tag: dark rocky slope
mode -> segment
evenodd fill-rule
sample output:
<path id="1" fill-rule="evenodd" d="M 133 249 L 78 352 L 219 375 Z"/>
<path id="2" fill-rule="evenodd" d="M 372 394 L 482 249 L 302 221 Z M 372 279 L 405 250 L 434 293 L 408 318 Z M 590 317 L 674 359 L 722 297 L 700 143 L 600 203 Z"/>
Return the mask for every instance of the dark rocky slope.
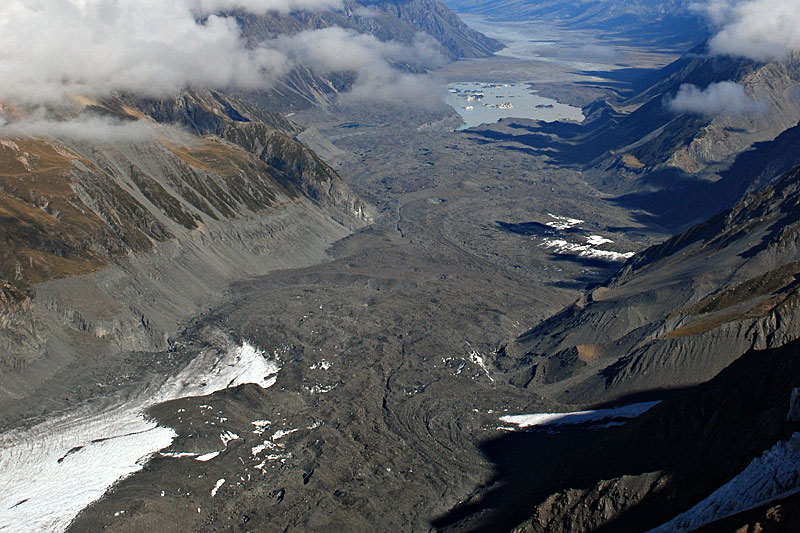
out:
<path id="1" fill-rule="evenodd" d="M 451 59 L 488 57 L 502 48 L 502 44 L 470 28 L 454 13 L 442 3 L 435 0 L 345 0 L 341 10 L 310 13 L 299 11 L 283 15 L 273 11 L 264 15 L 253 15 L 239 14 L 237 18 L 250 42 L 256 43 L 282 35 L 290 35 L 311 29 L 320 29 L 335 26 L 373 35 L 382 41 L 394 41 L 411 43 L 419 32 L 427 33 L 441 45 L 444 53 Z"/>
<path id="2" fill-rule="evenodd" d="M 643 211 L 645 220 L 668 228 L 685 229 L 695 221 L 699 221 L 730 208 L 745 194 L 756 191 L 765 186 L 800 162 L 800 154 L 796 149 L 800 140 L 800 126 L 795 126 L 785 131 L 773 140 L 756 143 L 750 148 L 737 156 L 728 168 L 714 175 L 713 179 L 691 178 L 671 183 L 667 180 L 653 179 L 651 187 L 624 194 L 614 200 L 618 204 Z"/>
<path id="3" fill-rule="evenodd" d="M 637 419 L 620 426 L 608 428 L 574 427 L 570 429 L 520 431 L 485 443 L 482 450 L 496 464 L 496 479 L 472 494 L 464 504 L 433 523 L 443 531 L 588 532 L 637 532 L 659 527 L 677 514 L 688 510 L 749 465 L 762 451 L 790 438 L 800 427 L 797 422 L 787 421 L 793 389 L 800 383 L 800 344 L 796 341 L 777 349 L 748 352 L 707 383 L 665 394 L 662 402 Z M 752 483 L 765 487 L 773 485 L 779 492 L 787 479 L 772 478 L 767 470 Z M 733 531 L 709 527 L 710 531 Z M 786 515 L 782 521 L 795 520 Z"/>
<path id="4" fill-rule="evenodd" d="M 615 406 L 643 400 L 662 400 L 634 421 L 606 426 L 578 425 L 570 428 L 535 428 L 487 441 L 481 449 L 496 466 L 495 478 L 433 524 L 445 531 L 644 531 L 666 524 L 660 531 L 687 531 L 707 524 L 710 531 L 725 530 L 725 524 L 765 523 L 788 530 L 796 520 L 796 502 L 789 497 L 800 485 L 794 458 L 797 435 L 796 387 L 800 384 L 800 348 L 798 315 L 800 268 L 800 165 L 761 190 L 743 198 L 732 209 L 633 257 L 612 279 L 498 351 L 492 364 L 513 384 L 550 399 L 574 405 L 569 410 Z M 705 498 L 722 498 L 706 505 Z"/>

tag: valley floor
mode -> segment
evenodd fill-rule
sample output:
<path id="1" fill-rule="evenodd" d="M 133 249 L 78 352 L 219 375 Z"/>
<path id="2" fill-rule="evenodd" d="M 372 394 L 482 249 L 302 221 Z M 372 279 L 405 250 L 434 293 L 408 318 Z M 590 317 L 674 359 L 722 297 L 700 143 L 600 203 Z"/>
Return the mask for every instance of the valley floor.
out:
<path id="1" fill-rule="evenodd" d="M 142 472 L 117 485 L 108 496 L 81 514 L 71 530 L 94 530 L 106 525 L 118 530 L 139 531 L 162 524 L 165 511 L 179 509 L 171 522 L 177 532 L 188 522 L 197 530 L 219 529 L 328 531 L 335 527 L 350 530 L 429 530 L 432 521 L 492 477 L 492 466 L 481 456 L 480 443 L 501 433 L 499 416 L 564 408 L 496 379 L 480 363 L 501 344 L 575 299 L 585 285 L 601 281 L 620 265 L 545 248 L 545 237 L 528 233 L 526 223 L 546 224 L 579 217 L 587 234 L 604 235 L 622 251 L 635 251 L 661 237 L 582 182 L 577 171 L 555 167 L 518 149 L 485 143 L 469 132 L 454 133 L 444 128 L 419 131 L 418 127 L 439 118 L 392 109 L 377 122 L 375 109 L 361 116 L 331 114 L 312 124 L 346 153 L 335 166 L 362 197 L 380 209 L 379 222 L 341 241 L 330 252 L 336 259 L 315 267 L 283 271 L 233 287 L 228 303 L 201 319 L 186 335 L 191 339 L 199 328 L 217 329 L 248 340 L 270 353 L 287 347 L 276 385 L 265 391 L 253 387 L 162 405 L 154 413 L 181 435 L 169 451 L 180 452 L 227 430 L 243 437 L 215 459 L 203 464 L 188 458 L 157 458 Z M 295 430 L 263 448 L 266 434 Z M 271 420 L 267 433 L 254 434 L 256 420 Z M 211 497 L 216 481 L 229 480 Z M 368 119 L 373 126 L 351 127 Z"/>
<path id="2" fill-rule="evenodd" d="M 246 340 L 281 361 L 274 386 L 243 385 L 200 398 L 180 398 L 153 407 L 149 413 L 178 434 L 173 444 L 82 512 L 72 524 L 71 531 L 214 531 L 321 531 L 342 530 L 423 531 L 495 474 L 480 444 L 503 433 L 501 416 L 544 411 L 561 411 L 566 407 L 496 379 L 482 363 L 497 347 L 576 299 L 585 286 L 602 281 L 621 264 L 586 251 L 636 252 L 666 236 L 663 230 L 637 222 L 637 215 L 609 202 L 607 197 L 584 182 L 578 170 L 560 167 L 514 143 L 490 142 L 474 131 L 452 132 L 456 119 L 450 109 L 350 108 L 300 113 L 291 119 L 318 130 L 343 152 L 330 162 L 362 198 L 378 208 L 378 222 L 333 245 L 330 262 L 304 268 L 284 270 L 232 286 L 225 303 L 189 324 L 170 357 L 181 362 L 208 347 L 221 335 Z M 609 90 L 601 85 L 586 86 L 584 94 L 564 67 L 503 58 L 455 64 L 442 74 L 451 80 L 468 79 L 479 69 L 485 82 L 547 80 L 553 96 L 572 95 L 576 103 Z M 197 453 L 221 451 L 209 461 L 196 461 Z M 220 435 L 237 436 L 220 449 Z"/>

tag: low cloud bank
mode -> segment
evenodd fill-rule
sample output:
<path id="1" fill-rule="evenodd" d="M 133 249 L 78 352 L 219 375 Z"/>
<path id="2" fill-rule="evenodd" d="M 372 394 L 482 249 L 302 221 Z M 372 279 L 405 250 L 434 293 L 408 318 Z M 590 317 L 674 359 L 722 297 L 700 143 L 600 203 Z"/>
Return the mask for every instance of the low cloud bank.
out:
<path id="1" fill-rule="evenodd" d="M 247 47 L 235 18 L 225 13 L 231 10 L 243 10 L 257 14 L 273 11 L 284 12 L 341 8 L 340 0 L 6 0 L 0 4 L 0 101 L 24 105 L 40 105 L 63 101 L 70 95 L 101 97 L 117 92 L 125 92 L 147 97 L 162 97 L 174 94 L 187 87 L 222 89 L 267 89 L 297 66 L 308 66 L 321 73 L 348 71 L 357 73 L 353 97 L 385 99 L 400 98 L 403 90 L 412 90 L 411 98 L 431 82 L 409 73 L 437 66 L 444 61 L 437 42 L 423 33 L 410 44 L 379 41 L 373 36 L 339 28 L 315 30 L 264 42 L 255 47 Z"/>
<path id="2" fill-rule="evenodd" d="M 447 61 L 440 51 L 439 44 L 426 34 L 417 34 L 411 44 L 380 41 L 374 36 L 336 27 L 303 32 L 297 35 L 277 39 L 275 45 L 294 64 L 307 65 L 317 72 L 325 74 L 335 72 L 355 72 L 356 78 L 352 90 L 343 97 L 348 101 L 366 101 L 386 103 L 398 102 L 404 105 L 432 106 L 442 101 L 445 93 L 444 84 L 429 75 L 413 74 L 414 70 L 420 71 L 443 65 Z"/>
<path id="3" fill-rule="evenodd" d="M 155 138 L 166 139 L 179 144 L 190 145 L 196 143 L 198 139 L 177 126 L 156 123 L 147 119 L 125 120 L 112 117 L 84 115 L 67 119 L 56 119 L 50 116 L 40 107 L 30 115 L 21 120 L 17 117 L 10 117 L 0 112 L 0 137 L 11 138 L 27 138 L 50 137 L 64 141 L 119 142 L 135 142 L 151 140 Z"/>
<path id="4" fill-rule="evenodd" d="M 765 104 L 751 98 L 746 92 L 743 86 L 733 82 L 726 81 L 713 84 L 703 89 L 691 84 L 683 84 L 674 98 L 667 101 L 667 107 L 676 112 L 697 114 L 705 116 L 715 116 L 723 114 L 739 115 L 748 114 L 757 114 L 765 111 Z"/>
<path id="5" fill-rule="evenodd" d="M 707 0 L 692 5 L 692 9 L 706 15 L 714 27 L 714 35 L 709 42 L 710 50 L 714 54 L 746 57 L 758 61 L 786 60 L 793 52 L 800 52 L 800 1 L 794 0 Z"/>

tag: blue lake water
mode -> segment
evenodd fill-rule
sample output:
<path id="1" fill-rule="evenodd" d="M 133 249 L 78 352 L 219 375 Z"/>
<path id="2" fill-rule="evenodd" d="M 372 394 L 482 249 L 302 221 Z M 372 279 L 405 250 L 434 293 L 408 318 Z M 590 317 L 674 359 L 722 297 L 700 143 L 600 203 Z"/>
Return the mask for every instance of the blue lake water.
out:
<path id="1" fill-rule="evenodd" d="M 562 120 L 582 121 L 584 117 L 580 108 L 559 103 L 555 100 L 542 97 L 532 92 L 526 84 L 510 83 L 460 82 L 448 84 L 447 103 L 457 110 L 465 122 L 462 129 L 495 122 L 502 118 L 516 117 L 542 120 L 547 122 Z"/>

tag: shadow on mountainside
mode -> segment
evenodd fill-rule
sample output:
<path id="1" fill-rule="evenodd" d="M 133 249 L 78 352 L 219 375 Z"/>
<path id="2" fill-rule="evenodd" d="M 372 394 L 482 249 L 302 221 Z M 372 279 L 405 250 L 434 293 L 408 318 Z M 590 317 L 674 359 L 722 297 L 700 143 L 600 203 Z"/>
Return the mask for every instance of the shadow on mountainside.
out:
<path id="1" fill-rule="evenodd" d="M 800 157 L 795 149 L 800 139 L 800 126 L 796 126 L 785 131 L 774 140 L 756 143 L 748 150 L 737 156 L 729 168 L 720 174 L 720 179 L 712 182 L 694 177 L 674 168 L 651 172 L 641 178 L 641 185 L 648 190 L 618 196 L 611 201 L 616 204 L 630 209 L 647 211 L 638 216 L 638 221 L 645 224 L 655 224 L 673 231 L 679 231 L 712 215 L 730 208 L 748 192 L 758 190 L 771 183 L 800 162 Z"/>
<path id="2" fill-rule="evenodd" d="M 617 405 L 661 397 L 663 401 L 638 418 L 620 426 L 602 429 L 574 426 L 561 429 L 518 431 L 482 443 L 482 452 L 496 467 L 496 476 L 488 485 L 478 488 L 467 501 L 431 522 L 436 529 L 447 531 L 493 532 L 509 530 L 532 519 L 533 530 L 580 530 L 610 532 L 641 531 L 656 527 L 696 504 L 739 472 L 766 449 L 787 438 L 798 426 L 785 421 L 791 392 L 800 382 L 800 340 L 778 349 L 748 352 L 709 382 L 686 389 L 651 391 L 618 400 Z"/>
<path id="3" fill-rule="evenodd" d="M 485 142 L 504 143 L 504 149 L 521 151 L 534 156 L 547 156 L 553 163 L 563 166 L 570 166 L 586 164 L 602 152 L 590 148 L 575 138 L 581 131 L 581 126 L 576 124 L 559 122 L 549 123 L 526 121 L 532 123 L 524 124 L 502 120 L 496 125 L 482 125 L 465 131 L 477 142 Z"/>
<path id="4" fill-rule="evenodd" d="M 800 158 L 794 148 L 800 139 L 800 126 L 792 127 L 773 140 L 754 144 L 750 149 L 737 156 L 728 169 L 721 172 L 716 180 L 691 174 L 672 166 L 638 169 L 628 176 L 624 170 L 618 177 L 613 168 L 598 168 L 597 163 L 611 150 L 635 137 L 606 129 L 608 124 L 616 122 L 620 118 L 611 116 L 595 119 L 593 126 L 559 122 L 548 123 L 513 119 L 502 121 L 495 125 L 482 126 L 467 131 L 478 142 L 499 143 L 506 149 L 546 157 L 555 165 L 577 167 L 584 171 L 586 180 L 597 188 L 616 195 L 608 201 L 631 211 L 636 221 L 646 226 L 675 233 L 685 229 L 733 206 L 745 193 L 762 188 L 800 162 Z M 663 144 L 647 143 L 634 151 L 641 160 L 659 161 L 673 143 L 669 141 Z M 698 128 L 699 124 L 693 122 L 676 130 L 677 139 Z"/>

